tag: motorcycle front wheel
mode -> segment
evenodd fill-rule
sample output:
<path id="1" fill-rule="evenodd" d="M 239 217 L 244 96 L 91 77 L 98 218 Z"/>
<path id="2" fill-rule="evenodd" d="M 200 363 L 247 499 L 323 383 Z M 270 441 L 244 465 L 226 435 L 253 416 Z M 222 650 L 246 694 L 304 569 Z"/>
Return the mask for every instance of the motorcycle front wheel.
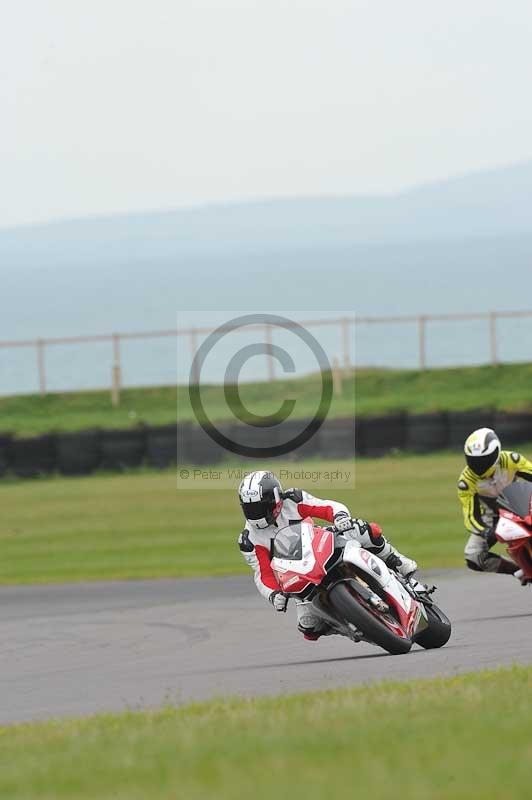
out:
<path id="1" fill-rule="evenodd" d="M 370 609 L 361 596 L 357 593 L 355 587 L 351 590 L 346 583 L 338 583 L 329 591 L 329 599 L 331 604 L 340 617 L 351 623 L 371 641 L 391 654 L 405 654 L 409 652 L 412 646 L 412 640 L 403 632 L 394 632 L 393 627 L 398 631 L 402 631 L 397 621 L 390 619 L 389 625 L 383 618 L 382 613 Z"/>

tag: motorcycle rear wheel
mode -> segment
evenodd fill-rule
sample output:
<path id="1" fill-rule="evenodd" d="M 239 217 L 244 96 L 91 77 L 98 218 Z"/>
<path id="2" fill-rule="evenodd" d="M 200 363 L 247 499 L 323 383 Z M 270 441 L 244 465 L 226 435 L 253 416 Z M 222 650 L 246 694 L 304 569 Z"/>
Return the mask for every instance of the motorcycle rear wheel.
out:
<path id="1" fill-rule="evenodd" d="M 361 603 L 362 597 L 359 601 L 344 583 L 339 583 L 330 590 L 329 597 L 331 604 L 341 617 L 354 625 L 371 641 L 391 654 L 405 654 L 409 652 L 413 643 L 410 638 L 399 636 L 392 631 Z"/>

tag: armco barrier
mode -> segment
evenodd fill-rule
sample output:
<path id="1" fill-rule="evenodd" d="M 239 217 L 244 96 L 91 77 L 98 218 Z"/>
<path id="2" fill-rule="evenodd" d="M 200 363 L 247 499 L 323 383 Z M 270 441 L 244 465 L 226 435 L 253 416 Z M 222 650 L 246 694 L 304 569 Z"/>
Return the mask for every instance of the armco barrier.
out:
<path id="1" fill-rule="evenodd" d="M 60 433 L 56 435 L 56 461 L 59 472 L 64 475 L 83 475 L 92 473 L 99 467 L 102 459 L 101 444 L 101 433 L 95 429 L 69 433 Z"/>
<path id="2" fill-rule="evenodd" d="M 100 468 L 118 471 L 135 468 L 144 464 L 163 469 L 175 463 L 206 465 L 219 463 L 227 458 L 227 451 L 210 439 L 198 425 L 186 424 L 99 431 L 91 430 L 18 439 L 6 434 L 0 434 L 0 477 L 10 473 L 22 477 L 36 477 L 58 471 L 65 475 L 89 474 Z M 465 438 L 475 428 L 484 426 L 495 427 L 505 447 L 532 441 L 532 412 L 507 413 L 480 410 L 476 411 L 409 415 L 399 414 L 362 418 L 356 422 L 353 418 L 326 420 L 320 430 L 299 449 L 280 457 L 286 461 L 312 457 L 331 459 L 352 458 L 356 455 L 383 456 L 396 449 L 423 453 L 449 448 L 461 453 Z M 300 431 L 308 421 L 303 420 L 269 428 L 255 428 L 235 423 L 219 426 L 223 433 L 241 443 L 257 447 L 271 446 L 290 439 Z"/>
<path id="3" fill-rule="evenodd" d="M 52 473 L 56 468 L 56 458 L 55 437 L 51 435 L 44 435 L 32 438 L 13 439 L 9 451 L 10 469 L 19 477 L 36 477 L 40 475 Z"/>
<path id="4" fill-rule="evenodd" d="M 448 442 L 448 418 L 445 412 L 433 413 L 411 415 L 407 415 L 405 429 L 405 440 L 404 447 L 406 451 L 421 453 L 426 453 L 445 448 Z"/>
<path id="5" fill-rule="evenodd" d="M 144 428 L 134 428 L 123 430 L 105 430 L 101 432 L 101 468 L 116 471 L 138 467 L 144 462 L 146 447 L 146 436 Z"/>

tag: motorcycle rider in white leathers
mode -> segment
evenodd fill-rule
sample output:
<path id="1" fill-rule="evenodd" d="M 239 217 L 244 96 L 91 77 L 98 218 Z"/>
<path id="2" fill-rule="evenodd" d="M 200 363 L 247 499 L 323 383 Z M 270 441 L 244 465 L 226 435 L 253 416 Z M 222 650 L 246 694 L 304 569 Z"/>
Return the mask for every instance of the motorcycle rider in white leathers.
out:
<path id="1" fill-rule="evenodd" d="M 271 471 L 256 471 L 245 477 L 239 486 L 239 499 L 247 523 L 238 540 L 243 557 L 253 570 L 255 583 L 260 594 L 271 602 L 276 611 L 286 612 L 288 600 L 281 590 L 270 563 L 273 555 L 273 540 L 280 529 L 309 517 L 315 517 L 334 525 L 336 530 L 345 536 L 354 538 L 364 547 L 379 557 L 391 568 L 405 577 L 412 575 L 417 568 L 416 562 L 400 554 L 383 536 L 379 526 L 360 519 L 352 519 L 347 507 L 339 502 L 319 499 L 300 489 L 293 488 L 283 492 L 280 482 Z M 315 641 L 321 636 L 331 632 L 329 626 L 313 612 L 311 601 L 297 600 L 298 629 L 307 640 Z"/>

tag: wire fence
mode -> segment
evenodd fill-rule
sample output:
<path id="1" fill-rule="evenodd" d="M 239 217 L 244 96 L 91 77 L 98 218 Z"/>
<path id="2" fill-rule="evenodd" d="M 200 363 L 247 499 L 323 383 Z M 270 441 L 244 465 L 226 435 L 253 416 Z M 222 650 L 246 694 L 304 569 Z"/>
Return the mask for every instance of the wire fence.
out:
<path id="1" fill-rule="evenodd" d="M 496 365 L 500 362 L 499 323 L 503 320 L 532 319 L 532 310 L 516 311 L 496 311 L 472 313 L 437 314 L 394 316 L 345 316 L 334 318 L 314 319 L 292 322 L 293 327 L 301 326 L 309 331 L 320 329 L 336 330 L 334 352 L 327 354 L 343 369 L 349 370 L 356 366 L 362 366 L 354 356 L 355 330 L 363 328 L 372 331 L 383 326 L 399 326 L 403 329 L 408 327 L 415 335 L 417 351 L 415 364 L 421 371 L 429 367 L 428 349 L 431 333 L 431 327 L 438 323 L 452 326 L 462 322 L 480 322 L 483 327 L 482 339 L 486 344 L 486 352 L 481 362 Z M 47 359 L 52 350 L 60 346 L 92 345 L 109 344 L 107 371 L 113 404 L 117 405 L 120 400 L 120 391 L 123 385 L 122 354 L 124 344 L 128 342 L 162 339 L 175 340 L 177 346 L 185 344 L 188 348 L 191 365 L 202 339 L 212 333 L 216 329 L 209 327 L 176 328 L 151 331 L 123 332 L 97 335 L 0 341 L 0 350 L 18 352 L 24 349 L 34 352 L 34 388 L 41 396 L 45 396 L 49 390 Z M 266 371 L 268 380 L 276 380 L 277 372 L 274 339 L 276 335 L 275 328 L 269 324 L 248 325 L 250 330 L 258 331 L 266 349 Z M 18 393 L 17 387 L 11 387 L 7 393 L 0 385 L 0 392 L 5 395 Z M 64 390 L 77 390 L 80 386 L 68 385 Z M 193 375 L 191 380 L 197 380 L 199 376 Z"/>

